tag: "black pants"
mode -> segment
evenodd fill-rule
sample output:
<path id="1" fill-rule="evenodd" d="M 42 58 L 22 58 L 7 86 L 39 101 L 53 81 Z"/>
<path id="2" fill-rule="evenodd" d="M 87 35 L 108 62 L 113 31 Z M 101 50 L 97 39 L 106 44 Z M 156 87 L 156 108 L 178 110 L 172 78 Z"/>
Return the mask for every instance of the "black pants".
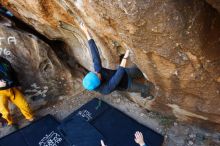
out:
<path id="1" fill-rule="evenodd" d="M 140 83 L 134 80 L 137 79 L 144 78 L 143 74 L 136 66 L 132 66 L 134 67 L 126 68 L 126 73 L 127 71 L 129 81 L 128 82 L 128 86 L 127 91 L 130 92 L 139 92 L 144 94 L 149 95 L 150 85 L 145 84 L 141 83 Z"/>

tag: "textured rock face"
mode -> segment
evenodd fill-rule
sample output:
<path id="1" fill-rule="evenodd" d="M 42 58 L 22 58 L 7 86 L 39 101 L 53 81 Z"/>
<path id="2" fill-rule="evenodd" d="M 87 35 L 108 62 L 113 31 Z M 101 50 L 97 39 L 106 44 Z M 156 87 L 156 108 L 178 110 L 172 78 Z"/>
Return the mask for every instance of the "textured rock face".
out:
<path id="1" fill-rule="evenodd" d="M 25 91 L 26 94 L 32 96 L 42 96 L 40 97 L 49 96 L 68 95 L 72 94 L 74 90 L 79 90 L 79 85 L 77 89 L 73 82 L 81 82 L 73 77 L 69 69 L 58 59 L 56 55 L 53 51 L 48 45 L 38 38 L 30 34 L 20 30 L 14 27 L 10 20 L 0 16 L 0 34 L 1 38 L 0 55 L 9 60 L 12 64 L 18 74 L 18 78 L 21 83 L 26 90 Z"/>
<path id="2" fill-rule="evenodd" d="M 218 0 L 205 0 L 209 3 L 220 12 L 220 1 Z"/>
<path id="3" fill-rule="evenodd" d="M 136 64 L 143 72 L 148 80 L 154 84 L 156 89 L 153 94 L 156 96 L 155 100 L 148 102 L 139 101 L 136 97 L 131 97 L 136 101 L 145 107 L 170 115 L 175 115 L 178 119 L 191 122 L 192 121 L 220 129 L 220 50 L 220 16 L 212 7 L 202 0 L 181 0 L 177 1 L 167 0 L 159 0 L 155 1 L 145 0 L 77 0 L 73 1 L 67 0 L 37 0 L 33 1 L 29 0 L 1 0 L 1 2 L 19 18 L 31 25 L 37 30 L 50 39 L 64 41 L 71 49 L 64 50 L 69 56 L 74 58 L 83 66 L 88 69 L 92 69 L 91 59 L 84 35 L 79 28 L 79 23 L 82 21 L 89 27 L 92 34 L 99 47 L 103 62 L 103 66 L 114 69 L 119 62 L 119 56 L 124 53 L 125 49 L 130 49 L 132 52 L 131 61 Z"/>

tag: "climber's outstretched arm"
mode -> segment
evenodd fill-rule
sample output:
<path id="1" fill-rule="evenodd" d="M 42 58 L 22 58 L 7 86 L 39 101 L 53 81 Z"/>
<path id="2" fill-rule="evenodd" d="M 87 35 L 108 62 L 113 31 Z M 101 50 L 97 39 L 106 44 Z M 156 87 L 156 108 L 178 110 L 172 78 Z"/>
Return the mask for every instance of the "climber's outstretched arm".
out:
<path id="1" fill-rule="evenodd" d="M 84 32 L 85 33 L 88 40 L 88 42 L 92 56 L 94 66 L 95 72 L 100 73 L 100 72 L 102 68 L 101 60 L 99 52 L 94 40 L 92 39 L 87 28 L 84 24 L 81 24 L 81 28 Z"/>
<path id="2" fill-rule="evenodd" d="M 121 63 L 114 75 L 113 75 L 109 81 L 104 83 L 101 88 L 102 88 L 101 91 L 102 89 L 102 94 L 108 94 L 112 92 L 113 92 L 120 82 L 123 77 L 125 73 L 126 61 L 127 63 L 126 59 L 128 58 L 129 54 L 129 50 L 127 50 L 122 61 L 121 62 Z"/>

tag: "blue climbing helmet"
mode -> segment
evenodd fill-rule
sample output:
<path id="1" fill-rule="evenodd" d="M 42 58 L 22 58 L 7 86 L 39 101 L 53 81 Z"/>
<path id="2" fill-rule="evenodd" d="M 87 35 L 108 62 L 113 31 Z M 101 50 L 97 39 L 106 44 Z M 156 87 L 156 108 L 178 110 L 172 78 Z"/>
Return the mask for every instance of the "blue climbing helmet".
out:
<path id="1" fill-rule="evenodd" d="M 93 90 L 99 86 L 101 82 L 99 78 L 95 73 L 91 72 L 90 72 L 84 77 L 83 82 L 83 84 L 84 88 L 91 91 L 92 90 Z"/>

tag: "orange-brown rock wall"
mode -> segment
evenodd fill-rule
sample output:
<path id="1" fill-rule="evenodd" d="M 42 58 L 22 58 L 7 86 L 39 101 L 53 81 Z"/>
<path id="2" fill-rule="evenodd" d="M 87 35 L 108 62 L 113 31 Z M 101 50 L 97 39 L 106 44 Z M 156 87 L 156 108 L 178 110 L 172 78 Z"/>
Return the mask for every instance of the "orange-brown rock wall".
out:
<path id="1" fill-rule="evenodd" d="M 207 125 L 213 125 L 220 129 L 220 28 L 220 15 L 216 10 L 203 0 L 157 0 L 153 1 L 147 0 L 77 0 L 73 1 L 67 0 L 15 0 L 1 0 L 1 2 L 19 18 L 31 25 L 38 31 L 52 40 L 63 40 L 71 49 L 65 50 L 69 56 L 74 58 L 83 66 L 88 69 L 92 70 L 92 65 L 91 58 L 85 37 L 79 27 L 79 23 L 83 21 L 89 28 L 93 36 L 99 47 L 102 60 L 104 67 L 115 68 L 119 61 L 119 57 L 127 49 L 131 49 L 131 61 L 137 65 L 145 75 L 147 79 L 155 85 L 156 89 L 154 93 L 155 100 L 149 102 L 139 103 L 147 108 L 170 115 L 174 115 L 179 119 L 185 121 L 192 121 Z"/>

